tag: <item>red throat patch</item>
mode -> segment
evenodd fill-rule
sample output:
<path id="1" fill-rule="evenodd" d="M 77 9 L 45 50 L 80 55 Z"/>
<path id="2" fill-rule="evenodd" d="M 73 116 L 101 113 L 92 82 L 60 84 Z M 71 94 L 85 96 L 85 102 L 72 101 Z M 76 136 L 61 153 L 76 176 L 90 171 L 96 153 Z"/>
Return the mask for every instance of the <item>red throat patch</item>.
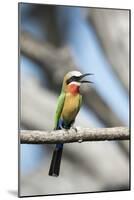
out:
<path id="1" fill-rule="evenodd" d="M 70 84 L 68 87 L 70 93 L 74 94 L 74 95 L 80 92 L 79 91 L 80 86 L 75 84 Z"/>

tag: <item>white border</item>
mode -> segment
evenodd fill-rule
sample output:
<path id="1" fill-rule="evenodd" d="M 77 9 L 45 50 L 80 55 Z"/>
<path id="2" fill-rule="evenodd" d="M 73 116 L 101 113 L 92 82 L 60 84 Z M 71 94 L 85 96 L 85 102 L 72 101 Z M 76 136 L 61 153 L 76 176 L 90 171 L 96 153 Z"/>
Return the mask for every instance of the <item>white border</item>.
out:
<path id="1" fill-rule="evenodd" d="M 17 83 L 17 77 L 18 71 L 17 67 L 18 51 L 18 26 L 17 28 L 18 20 L 18 1 L 12 0 L 5 0 L 0 2 L 0 50 L 1 54 L 0 59 L 0 95 L 1 93 L 0 102 L 0 121 L 1 129 L 0 138 L 0 199 L 7 200 L 16 199 L 16 196 L 11 193 L 17 190 L 17 165 L 18 161 L 17 156 L 18 152 L 17 141 L 17 125 L 18 121 L 17 116 L 17 92 L 18 88 Z M 110 1 L 106 0 L 89 0 L 74 0 L 40 0 L 36 1 L 28 0 L 24 2 L 35 3 L 41 3 L 58 4 L 86 6 L 96 7 L 121 8 L 132 8 L 132 22 L 134 18 L 133 10 L 134 12 L 133 0 L 128 0 L 124 1 L 120 0 L 114 0 Z M 72 195 L 41 197 L 35 197 L 35 199 L 43 199 L 41 198 L 50 199 L 82 199 L 95 199 L 99 200 L 124 199 L 132 199 L 134 184 L 134 174 L 132 169 L 132 191 L 123 192 L 119 192 L 93 193 L 88 194 Z M 132 26 L 132 44 L 134 44 L 134 32 Z M 134 102 L 134 92 L 132 92 L 132 102 Z M 132 66 L 131 74 L 134 75 L 134 71 Z M 132 113 L 134 113 L 133 105 L 131 105 L 132 109 Z M 131 54 L 134 55 L 133 48 Z M 132 164 L 134 160 L 132 155 Z M 133 79 L 132 81 L 132 89 L 133 87 Z M 132 152 L 134 150 L 132 145 Z M 133 57 L 132 59 L 132 65 L 133 63 Z M 33 198 L 27 198 L 32 200 Z M 133 116 L 132 121 L 133 123 Z"/>

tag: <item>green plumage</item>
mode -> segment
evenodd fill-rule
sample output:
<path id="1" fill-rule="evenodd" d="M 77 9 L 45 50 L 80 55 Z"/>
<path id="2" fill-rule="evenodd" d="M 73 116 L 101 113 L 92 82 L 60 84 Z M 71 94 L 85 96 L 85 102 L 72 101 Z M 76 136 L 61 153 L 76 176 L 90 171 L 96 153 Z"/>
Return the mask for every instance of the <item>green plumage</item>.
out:
<path id="1" fill-rule="evenodd" d="M 58 125 L 59 120 L 61 115 L 65 100 L 65 93 L 63 92 L 62 91 L 58 99 L 57 107 L 55 115 L 55 123 L 54 128 L 56 129 Z"/>

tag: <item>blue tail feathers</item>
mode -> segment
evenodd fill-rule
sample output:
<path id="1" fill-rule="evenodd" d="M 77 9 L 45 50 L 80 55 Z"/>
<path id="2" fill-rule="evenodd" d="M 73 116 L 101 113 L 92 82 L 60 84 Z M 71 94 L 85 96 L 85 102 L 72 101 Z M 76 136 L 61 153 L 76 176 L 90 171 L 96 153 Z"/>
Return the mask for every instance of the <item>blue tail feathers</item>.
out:
<path id="1" fill-rule="evenodd" d="M 63 144 L 59 143 L 60 144 L 56 144 L 56 148 L 58 149 L 63 148 Z"/>
<path id="2" fill-rule="evenodd" d="M 63 144 L 56 144 L 56 146 L 53 152 L 53 154 L 50 167 L 49 171 L 49 175 L 51 176 L 55 176 L 55 177 L 59 176 L 60 168 L 61 159 L 62 155 L 63 148 Z"/>
<path id="3" fill-rule="evenodd" d="M 50 167 L 49 171 L 49 175 L 52 176 L 53 176 L 57 177 L 59 174 L 60 170 L 60 166 L 62 154 L 63 148 L 63 144 L 59 144 L 61 143 L 57 144 L 56 143 L 55 149 L 54 149 L 52 158 Z M 63 120 L 60 119 L 56 128 L 56 130 L 59 130 L 63 128 Z"/>
<path id="4" fill-rule="evenodd" d="M 52 158 L 50 167 L 49 171 L 49 175 L 52 176 L 56 176 L 56 178 L 59 174 L 60 170 L 60 166 L 62 154 L 63 148 L 63 144 L 59 143 L 60 144 L 56 144 L 55 149 L 54 149 Z M 69 129 L 72 123 L 72 122 L 68 124 L 66 124 L 61 118 L 58 123 L 58 127 L 57 125 L 56 130 L 61 130 L 62 128 Z"/>

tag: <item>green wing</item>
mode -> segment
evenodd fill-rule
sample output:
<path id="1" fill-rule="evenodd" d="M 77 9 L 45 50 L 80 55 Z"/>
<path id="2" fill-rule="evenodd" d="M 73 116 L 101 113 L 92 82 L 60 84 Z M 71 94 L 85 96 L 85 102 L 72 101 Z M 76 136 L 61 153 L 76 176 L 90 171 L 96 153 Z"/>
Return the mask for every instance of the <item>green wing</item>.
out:
<path id="1" fill-rule="evenodd" d="M 59 97 L 58 100 L 57 108 L 56 111 L 55 116 L 55 120 L 54 129 L 56 129 L 58 124 L 58 122 L 60 118 L 64 104 L 65 98 L 65 94 L 66 93 L 62 92 Z"/>

